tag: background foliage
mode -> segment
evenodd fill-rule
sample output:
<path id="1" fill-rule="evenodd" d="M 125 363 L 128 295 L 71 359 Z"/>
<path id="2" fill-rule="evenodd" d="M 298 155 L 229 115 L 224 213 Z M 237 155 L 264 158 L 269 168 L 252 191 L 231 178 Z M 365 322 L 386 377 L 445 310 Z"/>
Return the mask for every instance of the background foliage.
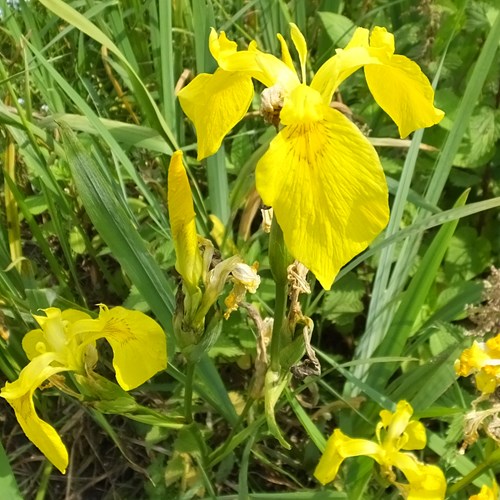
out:
<path id="1" fill-rule="evenodd" d="M 228 498 L 283 499 L 374 498 L 384 494 L 385 484 L 369 483 L 371 465 L 360 458 L 349 462 L 335 488 L 322 490 L 311 476 L 330 430 L 339 425 L 348 433 L 371 437 L 379 409 L 406 398 L 428 425 L 429 445 L 422 458 L 445 469 L 452 498 L 466 498 L 500 469 L 493 439 L 481 438 L 464 456 L 456 453 L 463 438 L 463 417 L 476 393 L 468 381 L 457 382 L 452 363 L 471 340 L 466 336 L 477 327 L 469 318 L 468 305 L 482 303 L 483 281 L 500 257 L 499 55 L 500 19 L 497 1 L 431 1 L 249 0 L 74 0 L 0 1 L 0 117 L 3 186 L 0 240 L 0 372 L 3 380 L 13 380 L 27 361 L 19 343 L 34 323 L 30 313 L 50 305 L 94 310 L 99 302 L 142 310 L 156 316 L 168 334 L 169 352 L 174 354 L 171 321 L 175 300 L 174 254 L 166 214 L 166 172 L 170 154 L 180 146 L 188 159 L 200 234 L 214 238 L 224 256 L 235 247 L 247 262 L 259 261 L 262 284 L 254 300 L 263 314 L 272 315 L 274 291 L 267 260 L 268 237 L 259 229 L 259 202 L 254 189 L 253 168 L 274 134 L 253 111 L 232 133 L 218 153 L 201 164 L 195 160 L 196 139 L 190 123 L 182 116 L 175 94 L 194 74 L 215 69 L 206 41 L 212 25 L 243 45 L 256 38 L 259 46 L 278 54 L 277 31 L 288 37 L 288 21 L 297 23 L 309 43 L 311 73 L 347 41 L 355 26 L 384 26 L 395 34 L 397 52 L 416 60 L 436 86 L 436 104 L 447 113 L 442 123 L 405 141 L 395 140 L 397 129 L 368 95 L 362 75 L 354 76 L 335 96 L 379 150 L 391 193 L 392 218 L 385 233 L 364 253 L 344 268 L 330 293 L 316 285 L 302 306 L 315 321 L 313 344 L 324 368 L 321 377 L 294 382 L 279 405 L 277 420 L 292 448 L 287 452 L 268 434 L 260 405 L 254 406 L 244 420 L 237 418 L 243 407 L 256 353 L 255 331 L 244 312 L 237 312 L 224 326 L 223 335 L 197 368 L 194 409 L 200 433 L 134 422 L 119 416 L 106 415 L 45 389 L 38 397 L 38 410 L 60 429 L 71 453 L 71 470 L 65 478 L 56 473 L 20 431 L 5 400 L 1 400 L 2 441 L 9 461 L 0 452 L 1 491 L 16 490 L 8 461 L 24 498 Z M 184 379 L 182 360 L 172 355 L 168 370 L 135 392 L 137 400 L 179 418 Z M 226 235 L 213 223 L 212 214 L 222 222 Z M 490 333 L 498 333 L 499 318 L 494 319 Z M 73 131 L 60 135 L 63 123 Z"/>

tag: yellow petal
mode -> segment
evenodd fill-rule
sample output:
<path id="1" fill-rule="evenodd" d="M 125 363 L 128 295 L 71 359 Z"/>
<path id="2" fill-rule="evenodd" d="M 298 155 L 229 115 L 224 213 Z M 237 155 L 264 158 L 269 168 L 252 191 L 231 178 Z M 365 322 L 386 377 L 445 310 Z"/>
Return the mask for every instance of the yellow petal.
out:
<path id="1" fill-rule="evenodd" d="M 372 64 L 365 66 L 365 74 L 369 89 L 376 101 L 397 125 L 401 137 L 406 137 L 413 131 L 417 129 L 431 126 L 440 122 L 444 116 L 444 112 L 434 107 L 434 92 L 427 78 L 422 72 L 417 64 L 404 56 L 394 55 L 387 63 L 382 65 Z"/>
<path id="2" fill-rule="evenodd" d="M 251 104 L 253 96 L 253 88 L 251 77 L 243 73 L 225 71 L 219 68 L 213 75 L 205 74 L 200 74 L 188 85 L 178 93 L 179 102 L 184 112 L 194 124 L 198 140 L 198 159 L 200 160 L 215 153 L 221 145 L 223 139 L 229 132 L 243 117 Z"/>
<path id="3" fill-rule="evenodd" d="M 484 394 L 492 394 L 496 389 L 500 382 L 500 370 L 496 373 L 489 373 L 481 369 L 475 376 L 476 388 Z"/>
<path id="4" fill-rule="evenodd" d="M 303 35 L 299 29 L 294 23 L 290 23 L 291 33 L 291 37 L 295 47 L 299 56 L 301 71 L 302 83 L 306 84 L 306 71 L 307 49 L 307 44 L 305 39 Z"/>
<path id="5" fill-rule="evenodd" d="M 295 71 L 294 65 L 286 42 L 282 35 L 278 32 L 277 37 L 280 43 L 282 56 L 282 61 L 293 71 Z"/>
<path id="6" fill-rule="evenodd" d="M 30 331 L 23 337 L 22 342 L 22 347 L 28 358 L 30 360 L 46 352 L 48 352 L 46 340 L 43 330 L 39 329 L 35 329 Z"/>
<path id="7" fill-rule="evenodd" d="M 468 500 L 498 500 L 499 496 L 498 495 L 498 487 L 495 481 L 494 481 L 491 488 L 489 486 L 485 485 L 482 486 L 480 491 L 478 494 L 470 496 Z"/>
<path id="8" fill-rule="evenodd" d="M 257 165 L 256 176 L 257 188 L 265 204 L 272 206 L 278 222 L 283 230 L 285 242 L 291 254 L 313 272 L 325 289 L 329 289 L 340 268 L 356 255 L 365 249 L 387 224 L 388 216 L 388 198 L 386 182 L 377 154 L 372 146 L 353 124 L 338 111 L 325 107 L 324 120 L 306 125 L 299 124 L 286 126 L 271 143 L 268 150 Z"/>
<path id="9" fill-rule="evenodd" d="M 336 54 L 327 60 L 319 69 L 311 82 L 311 86 L 321 94 L 325 104 L 329 104 L 332 98 L 334 92 L 344 80 L 361 67 L 366 64 L 379 64 L 379 59 L 371 54 L 369 48 L 369 30 L 362 28 L 357 28 L 354 33 L 350 41 L 344 49 L 337 49 Z"/>
<path id="10" fill-rule="evenodd" d="M 222 32 L 218 36 L 216 30 L 212 28 L 209 37 L 209 49 L 211 53 L 214 58 L 219 64 L 232 55 L 237 52 L 237 46 L 236 42 L 229 40 L 226 35 L 224 31 L 220 31 Z"/>
<path id="11" fill-rule="evenodd" d="M 384 446 L 387 441 L 389 446 L 393 446 L 399 450 L 400 438 L 406 430 L 411 417 L 413 413 L 413 409 L 409 403 L 403 400 L 398 402 L 396 410 L 392 415 L 389 422 L 386 435 L 384 439 Z M 387 422 L 387 413 L 391 413 L 384 410 L 380 414 L 382 421 Z"/>
<path id="12" fill-rule="evenodd" d="M 39 418 L 34 407 L 33 396 L 34 391 L 47 379 L 57 373 L 68 369 L 64 367 L 49 366 L 56 356 L 54 353 L 45 353 L 34 358 L 21 372 L 18 379 L 11 383 L 7 383 L 0 393 L 1 397 L 5 398 L 14 409 L 19 424 L 30 441 L 46 456 L 48 460 L 64 474 L 68 463 L 68 453 L 61 439 L 53 427 Z"/>
<path id="13" fill-rule="evenodd" d="M 455 361 L 455 370 L 458 376 L 468 376 L 475 371 L 481 369 L 490 360 L 490 356 L 487 354 L 484 343 L 479 343 L 475 340 L 472 346 L 464 350 L 460 356 L 459 360 Z"/>
<path id="14" fill-rule="evenodd" d="M 327 441 L 325 450 L 315 470 L 314 475 L 322 484 L 326 484 L 332 481 L 336 477 L 339 468 L 345 458 L 363 455 L 374 457 L 380 452 L 380 448 L 376 443 L 363 439 L 353 439 L 345 435 L 337 428 Z"/>
<path id="15" fill-rule="evenodd" d="M 400 469 L 408 480 L 408 484 L 406 485 L 397 482 L 396 485 L 403 493 L 407 500 L 442 500 L 445 498 L 446 486 L 446 480 L 442 471 L 439 467 L 432 465 L 426 465 L 419 462 L 410 454 L 399 453 L 394 457 L 395 461 L 393 465 Z"/>
<path id="16" fill-rule="evenodd" d="M 172 156 L 168 173 L 168 207 L 171 230 L 176 256 L 176 269 L 182 277 L 185 284 L 192 291 L 197 290 L 202 271 L 202 259 L 198 245 L 198 238 L 196 230 L 195 217 L 192 195 L 187 175 L 183 164 L 181 151 L 176 151 Z"/>
<path id="17" fill-rule="evenodd" d="M 416 450 L 423 449 L 426 445 L 426 433 L 424 425 L 420 422 L 416 421 L 411 421 L 407 426 L 405 431 L 405 435 L 407 439 L 406 442 L 402 447 L 402 449 L 409 450 Z"/>
<path id="18" fill-rule="evenodd" d="M 109 342 L 113 351 L 113 365 L 118 383 L 123 389 L 128 391 L 137 387 L 146 381 L 158 372 L 164 370 L 167 364 L 166 335 L 158 323 L 143 313 L 138 311 L 128 310 L 122 307 L 117 307 L 109 309 L 105 306 L 101 305 L 99 320 L 101 331 L 93 336 L 97 339 L 103 337 Z"/>
<path id="19" fill-rule="evenodd" d="M 280 120 L 283 125 L 289 125 L 299 123 L 305 124 L 322 120 L 324 116 L 324 111 L 325 107 L 320 94 L 315 90 L 309 87 L 304 84 L 300 84 L 292 90 L 290 94 L 286 98 L 280 114 Z"/>

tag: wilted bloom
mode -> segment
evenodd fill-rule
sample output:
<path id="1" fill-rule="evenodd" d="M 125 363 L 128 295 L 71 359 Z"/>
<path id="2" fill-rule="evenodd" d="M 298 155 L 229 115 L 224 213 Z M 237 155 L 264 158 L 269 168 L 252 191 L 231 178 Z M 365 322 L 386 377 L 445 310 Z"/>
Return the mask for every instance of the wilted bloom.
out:
<path id="1" fill-rule="evenodd" d="M 63 380 L 52 376 L 65 371 L 71 371 L 84 376 L 90 376 L 98 358 L 96 343 L 97 339 L 105 338 L 111 346 L 113 353 L 113 365 L 119 385 L 125 390 L 131 390 L 142 384 L 156 373 L 167 367 L 166 336 L 162 329 L 153 319 L 138 311 L 131 311 L 121 307 L 109 309 L 104 305 L 100 305 L 100 314 L 96 320 L 86 313 L 72 309 L 62 311 L 53 307 L 44 310 L 45 316 L 38 315 L 34 316 L 40 327 L 27 333 L 23 339 L 22 345 L 30 362 L 20 373 L 18 379 L 11 383 L 7 382 L 0 392 L 0 396 L 6 399 L 14 409 L 18 421 L 25 434 L 63 474 L 68 464 L 68 454 L 65 446 L 53 427 L 39 418 L 36 412 L 33 399 L 34 391 L 47 380 L 64 389 Z"/>
<path id="2" fill-rule="evenodd" d="M 455 371 L 460 376 L 468 376 L 474 373 L 477 388 L 485 395 L 493 393 L 500 384 L 500 334 L 484 342 L 479 342 L 475 341 L 471 347 L 464 350 L 459 359 L 455 361 Z"/>
<path id="3" fill-rule="evenodd" d="M 376 100 L 397 124 L 401 135 L 405 136 L 415 129 L 433 125 L 442 119 L 444 113 L 433 106 L 434 93 L 427 79 L 416 64 L 405 57 L 394 54 L 394 38 L 383 28 L 375 28 L 370 37 L 367 29 L 358 28 L 346 48 L 340 50 L 321 67 L 309 87 L 306 83 L 307 44 L 299 29 L 291 23 L 291 37 L 299 56 L 301 75 L 297 75 L 287 45 L 282 36 L 278 34 L 282 52 L 281 60 L 258 49 L 255 42 L 250 43 L 248 50 L 238 51 L 235 42 L 228 40 L 224 32 L 219 35 L 212 29 L 209 41 L 210 50 L 219 67 L 214 74 L 200 74 L 178 94 L 181 106 L 196 128 L 198 139 L 198 158 L 202 159 L 216 152 L 226 134 L 243 118 L 253 99 L 252 77 L 264 84 L 268 88 L 263 92 L 261 110 L 269 122 L 283 126 L 256 167 L 256 187 L 264 203 L 273 207 L 276 218 L 283 231 L 285 242 L 292 255 L 314 273 L 324 288 L 329 289 L 340 268 L 354 256 L 366 248 L 385 226 L 388 220 L 388 193 L 383 171 L 375 150 L 354 124 L 340 112 L 330 107 L 333 93 L 346 78 L 359 68 L 364 67 L 369 88 Z"/>
<path id="4" fill-rule="evenodd" d="M 413 411 L 412 407 L 405 401 L 400 401 L 394 413 L 383 409 L 380 413 L 381 419 L 376 428 L 376 442 L 364 439 L 354 439 L 347 436 L 337 428 L 327 442 L 326 448 L 316 469 L 314 475 L 323 484 L 330 482 L 336 477 L 339 467 L 346 458 L 363 455 L 373 458 L 380 466 L 381 473 L 386 479 L 400 490 L 404 497 L 410 500 L 419 500 L 424 498 L 428 500 L 439 500 L 444 499 L 446 484 L 444 474 L 438 466 L 423 464 L 411 454 L 400 450 L 419 450 L 424 448 L 426 444 L 425 427 L 419 421 L 410 421 Z M 408 483 L 400 483 L 393 468 L 399 469 L 407 479 Z"/>
<path id="5" fill-rule="evenodd" d="M 470 496 L 468 500 L 498 500 L 499 496 L 499 491 L 497 483 L 494 481 L 491 487 L 484 485 L 482 486 L 480 491 L 478 494 Z"/>

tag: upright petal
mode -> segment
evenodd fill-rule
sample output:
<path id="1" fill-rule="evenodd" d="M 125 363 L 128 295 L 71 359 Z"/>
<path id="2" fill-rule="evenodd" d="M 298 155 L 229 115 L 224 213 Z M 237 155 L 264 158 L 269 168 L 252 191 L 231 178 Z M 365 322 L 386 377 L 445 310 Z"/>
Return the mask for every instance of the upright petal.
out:
<path id="1" fill-rule="evenodd" d="M 68 463 L 68 452 L 60 437 L 52 426 L 39 418 L 36 412 L 33 400 L 33 392 L 47 379 L 57 373 L 67 370 L 67 368 L 50 366 L 57 354 L 48 352 L 35 357 L 21 372 L 18 379 L 11 383 L 6 383 L 5 387 L 0 391 L 0 396 L 6 399 L 13 408 L 17 419 L 21 427 L 28 438 L 47 458 L 57 468 L 64 474 Z"/>
<path id="2" fill-rule="evenodd" d="M 298 54 L 300 62 L 302 83 L 305 84 L 306 82 L 306 72 L 307 50 L 307 44 L 305 39 L 299 28 L 294 23 L 290 23 L 291 33 L 291 37 Z"/>
<path id="3" fill-rule="evenodd" d="M 389 212 L 387 186 L 377 154 L 372 146 L 353 124 L 338 111 L 325 107 L 323 120 L 315 123 L 290 125 L 284 128 L 271 143 L 268 150 L 257 165 L 256 176 L 257 188 L 265 204 L 273 206 L 275 216 L 283 231 L 286 245 L 293 256 L 313 272 L 325 289 L 329 289 L 340 268 L 356 255 L 365 249 L 387 224 Z"/>
<path id="4" fill-rule="evenodd" d="M 354 439 L 349 437 L 342 433 L 338 428 L 334 432 L 327 441 L 325 450 L 315 470 L 314 475 L 322 484 L 326 484 L 332 481 L 336 477 L 339 468 L 345 458 L 364 455 L 373 457 L 378 455 L 380 449 L 377 444 L 365 439 Z"/>
<path id="5" fill-rule="evenodd" d="M 194 124 L 198 140 L 198 159 L 200 160 L 215 153 L 220 147 L 223 139 L 229 132 L 243 117 L 251 104 L 253 96 L 253 84 L 249 75 L 239 72 L 225 71 L 219 68 L 213 75 L 203 73 L 198 76 L 178 93 L 179 102 L 184 112 Z"/>
<path id="6" fill-rule="evenodd" d="M 176 256 L 176 269 L 183 279 L 186 286 L 192 291 L 197 290 L 202 272 L 202 258 L 198 245 L 198 238 L 196 230 L 195 217 L 192 195 L 188 178 L 182 160 L 182 151 L 176 151 L 172 156 L 168 173 L 168 203 L 169 217 Z"/>

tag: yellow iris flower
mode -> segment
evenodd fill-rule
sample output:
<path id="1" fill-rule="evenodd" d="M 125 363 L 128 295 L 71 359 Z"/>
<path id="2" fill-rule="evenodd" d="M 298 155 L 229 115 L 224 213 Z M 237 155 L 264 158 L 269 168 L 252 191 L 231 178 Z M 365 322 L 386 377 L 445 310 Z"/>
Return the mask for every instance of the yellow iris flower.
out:
<path id="1" fill-rule="evenodd" d="M 373 458 L 380 466 L 382 475 L 400 490 L 404 497 L 410 500 L 439 500 L 444 499 L 446 487 L 446 481 L 443 473 L 438 466 L 422 464 L 411 454 L 402 452 L 399 450 L 419 450 L 424 448 L 426 444 L 425 427 L 419 421 L 409 421 L 414 411 L 407 401 L 400 401 L 394 413 L 383 409 L 380 413 L 381 419 L 376 428 L 376 442 L 364 439 L 354 439 L 347 436 L 337 428 L 327 442 L 325 451 L 314 473 L 315 477 L 323 484 L 330 482 L 336 477 L 339 467 L 346 458 L 363 455 Z M 406 478 L 409 483 L 400 483 L 394 471 L 394 467 L 400 470 Z"/>
<path id="2" fill-rule="evenodd" d="M 198 159 L 202 159 L 218 151 L 225 135 L 243 118 L 253 99 L 252 77 L 264 84 L 268 88 L 263 92 L 261 109 L 269 121 L 283 126 L 256 167 L 256 187 L 264 203 L 273 207 L 275 216 L 283 231 L 285 242 L 292 255 L 312 271 L 325 289 L 329 289 L 340 268 L 354 256 L 364 250 L 387 224 L 389 214 L 387 188 L 382 168 L 376 151 L 355 125 L 340 112 L 330 107 L 333 93 L 350 74 L 363 66 L 369 88 L 375 99 L 396 123 L 403 138 L 415 129 L 430 126 L 439 122 L 445 114 L 433 106 L 434 94 L 428 80 L 417 65 L 404 56 L 394 54 L 394 37 L 383 28 L 376 27 L 369 36 L 369 30 L 358 28 L 347 46 L 324 63 L 308 86 L 306 80 L 307 44 L 297 26 L 291 23 L 291 37 L 299 56 L 301 77 L 297 76 L 287 45 L 282 36 L 278 34 L 282 52 L 281 60 L 258 49 L 255 42 L 250 43 L 248 50 L 238 51 L 236 43 L 212 29 L 209 41 L 209 48 L 219 67 L 214 74 L 200 74 L 178 94 L 181 106 L 196 128 L 198 140 Z"/>
<path id="3" fill-rule="evenodd" d="M 459 359 L 455 361 L 455 370 L 457 375 L 466 377 L 474 373 L 477 388 L 485 395 L 493 393 L 500 384 L 500 334 L 484 342 L 479 342 L 475 341 L 471 347 L 464 350 Z"/>
<path id="4" fill-rule="evenodd" d="M 497 483 L 493 482 L 492 486 L 490 487 L 483 485 L 479 493 L 475 495 L 470 496 L 469 500 L 498 500 L 499 496 L 499 491 Z"/>
<path id="5" fill-rule="evenodd" d="M 33 399 L 34 391 L 47 380 L 64 388 L 63 381 L 53 376 L 61 372 L 70 371 L 83 375 L 90 375 L 97 361 L 96 341 L 104 337 L 109 343 L 113 351 L 113 364 L 119 385 L 126 391 L 136 388 L 158 372 L 167 367 L 166 337 L 161 327 L 153 319 L 138 311 L 131 311 L 121 307 L 109 309 L 104 305 L 100 305 L 100 313 L 98 319 L 93 319 L 86 313 L 72 309 L 62 311 L 53 307 L 44 310 L 45 316 L 33 315 L 40 327 L 27 333 L 23 339 L 22 346 L 30 362 L 20 373 L 18 379 L 11 383 L 7 382 L 0 392 L 0 396 L 6 399 L 13 408 L 19 423 L 28 438 L 33 442 L 55 467 L 65 474 L 68 462 L 68 452 L 61 439 L 53 427 L 39 418 L 36 412 Z"/>

